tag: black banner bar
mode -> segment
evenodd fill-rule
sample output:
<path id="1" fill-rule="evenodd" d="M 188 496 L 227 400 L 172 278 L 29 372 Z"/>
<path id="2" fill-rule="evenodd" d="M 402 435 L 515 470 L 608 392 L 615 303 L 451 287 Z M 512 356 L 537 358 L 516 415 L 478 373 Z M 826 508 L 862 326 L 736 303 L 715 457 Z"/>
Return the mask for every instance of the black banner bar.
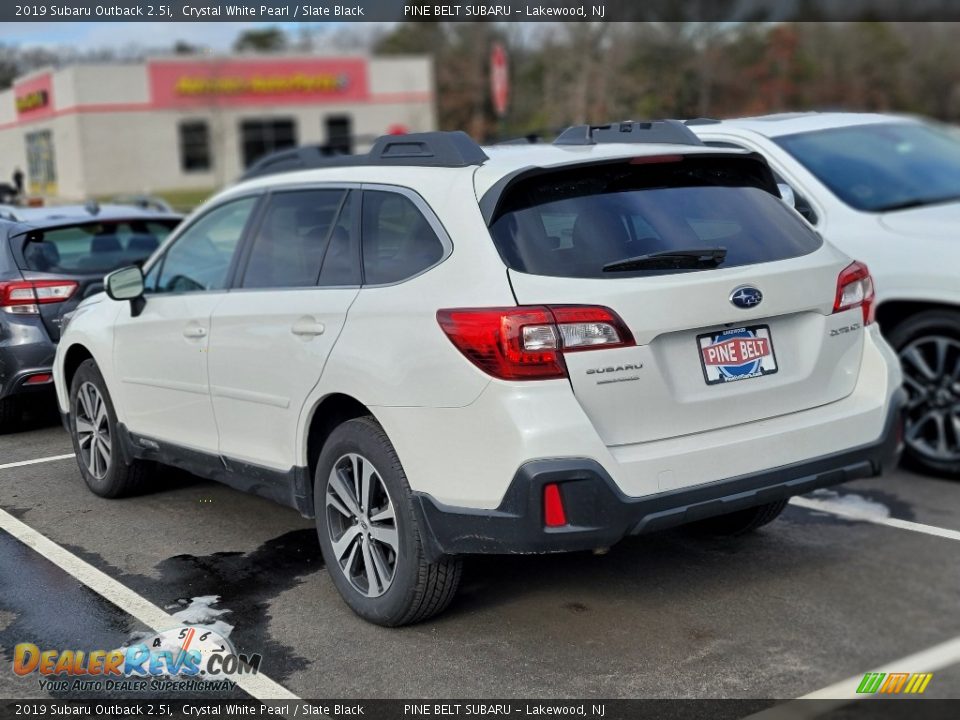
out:
<path id="1" fill-rule="evenodd" d="M 507 718 L 530 720 L 545 720 L 586 718 L 592 720 L 737 720 L 746 718 L 759 720 L 954 720 L 960 710 L 960 700 L 877 698 L 852 701 L 814 700 L 562 700 L 322 700 L 256 701 L 180 701 L 161 698 L 134 700 L 0 700 L 0 719 L 84 717 L 99 718 L 151 718 L 170 719 L 220 717 L 272 718 L 328 718 L 334 720 L 450 720 L 465 718 L 472 720 L 500 720 Z"/>
<path id="2" fill-rule="evenodd" d="M 500 22 L 668 21 L 721 22 L 766 21 L 851 21 L 855 20 L 930 21 L 960 20 L 960 3 L 955 0 L 545 0 L 529 2 L 522 0 L 495 0 L 489 3 L 475 2 L 454 3 L 392 0 L 158 0 L 57 0 L 36 2 L 4 0 L 0 4 L 0 22 L 105 22 L 219 22 L 228 21 L 329 22 L 466 21 Z"/>

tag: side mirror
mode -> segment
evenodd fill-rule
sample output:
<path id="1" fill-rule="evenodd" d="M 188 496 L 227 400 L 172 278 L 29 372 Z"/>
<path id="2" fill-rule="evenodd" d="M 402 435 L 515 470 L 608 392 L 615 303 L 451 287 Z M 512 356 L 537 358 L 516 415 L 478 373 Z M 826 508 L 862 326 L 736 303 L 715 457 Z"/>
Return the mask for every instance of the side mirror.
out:
<path id="1" fill-rule="evenodd" d="M 786 204 L 793 208 L 796 208 L 796 197 L 792 187 L 784 183 L 778 183 L 777 185 L 782 199 Z"/>
<path id="2" fill-rule="evenodd" d="M 131 314 L 135 317 L 139 315 L 145 303 L 143 295 L 144 291 L 144 278 L 141 268 L 135 265 L 122 268 L 108 274 L 104 281 L 106 293 L 111 299 L 119 301 L 127 300 L 131 301 Z"/>

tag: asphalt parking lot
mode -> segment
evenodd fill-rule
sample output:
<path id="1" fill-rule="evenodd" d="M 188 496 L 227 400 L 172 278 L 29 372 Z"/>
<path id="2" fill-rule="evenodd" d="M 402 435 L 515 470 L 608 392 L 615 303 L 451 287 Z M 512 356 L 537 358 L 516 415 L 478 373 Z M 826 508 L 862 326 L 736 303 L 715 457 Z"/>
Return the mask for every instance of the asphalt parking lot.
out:
<path id="1" fill-rule="evenodd" d="M 390 631 L 362 622 L 341 602 L 323 567 L 311 522 L 288 509 L 176 471 L 165 472 L 155 493 L 119 501 L 101 500 L 87 491 L 70 456 L 72 445 L 54 416 L 31 417 L 22 431 L 0 437 L 0 509 L 30 530 L 105 574 L 129 593 L 171 613 L 200 604 L 202 612 L 233 626 L 230 637 L 240 651 L 263 653 L 262 672 L 280 687 L 302 698 L 794 698 L 834 687 L 875 668 L 891 665 L 905 672 L 935 672 L 926 696 L 960 698 L 960 654 L 936 647 L 960 637 L 960 483 L 898 471 L 882 478 L 860 481 L 789 507 L 782 518 L 753 536 L 735 539 L 704 539 L 682 529 L 628 540 L 604 555 L 479 558 L 468 562 L 461 590 L 450 610 L 432 622 Z M 129 607 L 81 583 L 41 546 L 39 553 L 0 528 L 0 697 L 47 698 L 35 676 L 23 679 L 8 672 L 15 643 L 32 642 L 45 647 L 112 648 L 146 629 Z"/>

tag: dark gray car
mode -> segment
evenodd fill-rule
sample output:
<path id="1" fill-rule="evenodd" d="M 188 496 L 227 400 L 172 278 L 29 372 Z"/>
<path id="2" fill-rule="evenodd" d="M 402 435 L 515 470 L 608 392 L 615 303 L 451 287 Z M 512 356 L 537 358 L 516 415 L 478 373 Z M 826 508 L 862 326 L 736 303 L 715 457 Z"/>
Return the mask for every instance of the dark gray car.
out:
<path id="1" fill-rule="evenodd" d="M 84 298 L 101 291 L 104 275 L 114 269 L 145 260 L 183 218 L 173 212 L 130 206 L 89 204 L 84 206 L 33 208 L 0 207 L 0 432 L 12 430 L 20 421 L 24 410 L 30 403 L 53 403 L 52 364 L 64 314 L 73 310 Z"/>

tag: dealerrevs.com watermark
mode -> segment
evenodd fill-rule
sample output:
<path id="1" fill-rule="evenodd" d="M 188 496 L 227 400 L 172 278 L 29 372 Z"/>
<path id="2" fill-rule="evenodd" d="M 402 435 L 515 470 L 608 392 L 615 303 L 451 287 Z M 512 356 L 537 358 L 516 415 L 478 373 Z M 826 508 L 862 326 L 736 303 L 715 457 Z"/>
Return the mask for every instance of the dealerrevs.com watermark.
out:
<path id="1" fill-rule="evenodd" d="M 185 626 L 160 633 L 122 648 L 110 650 L 91 650 L 42 648 L 32 643 L 20 643 L 14 647 L 13 673 L 21 677 L 37 676 L 40 688 L 48 692 L 202 692 L 231 690 L 238 676 L 258 674 L 262 661 L 262 655 L 237 653 L 228 639 L 213 629 L 195 626 Z"/>

